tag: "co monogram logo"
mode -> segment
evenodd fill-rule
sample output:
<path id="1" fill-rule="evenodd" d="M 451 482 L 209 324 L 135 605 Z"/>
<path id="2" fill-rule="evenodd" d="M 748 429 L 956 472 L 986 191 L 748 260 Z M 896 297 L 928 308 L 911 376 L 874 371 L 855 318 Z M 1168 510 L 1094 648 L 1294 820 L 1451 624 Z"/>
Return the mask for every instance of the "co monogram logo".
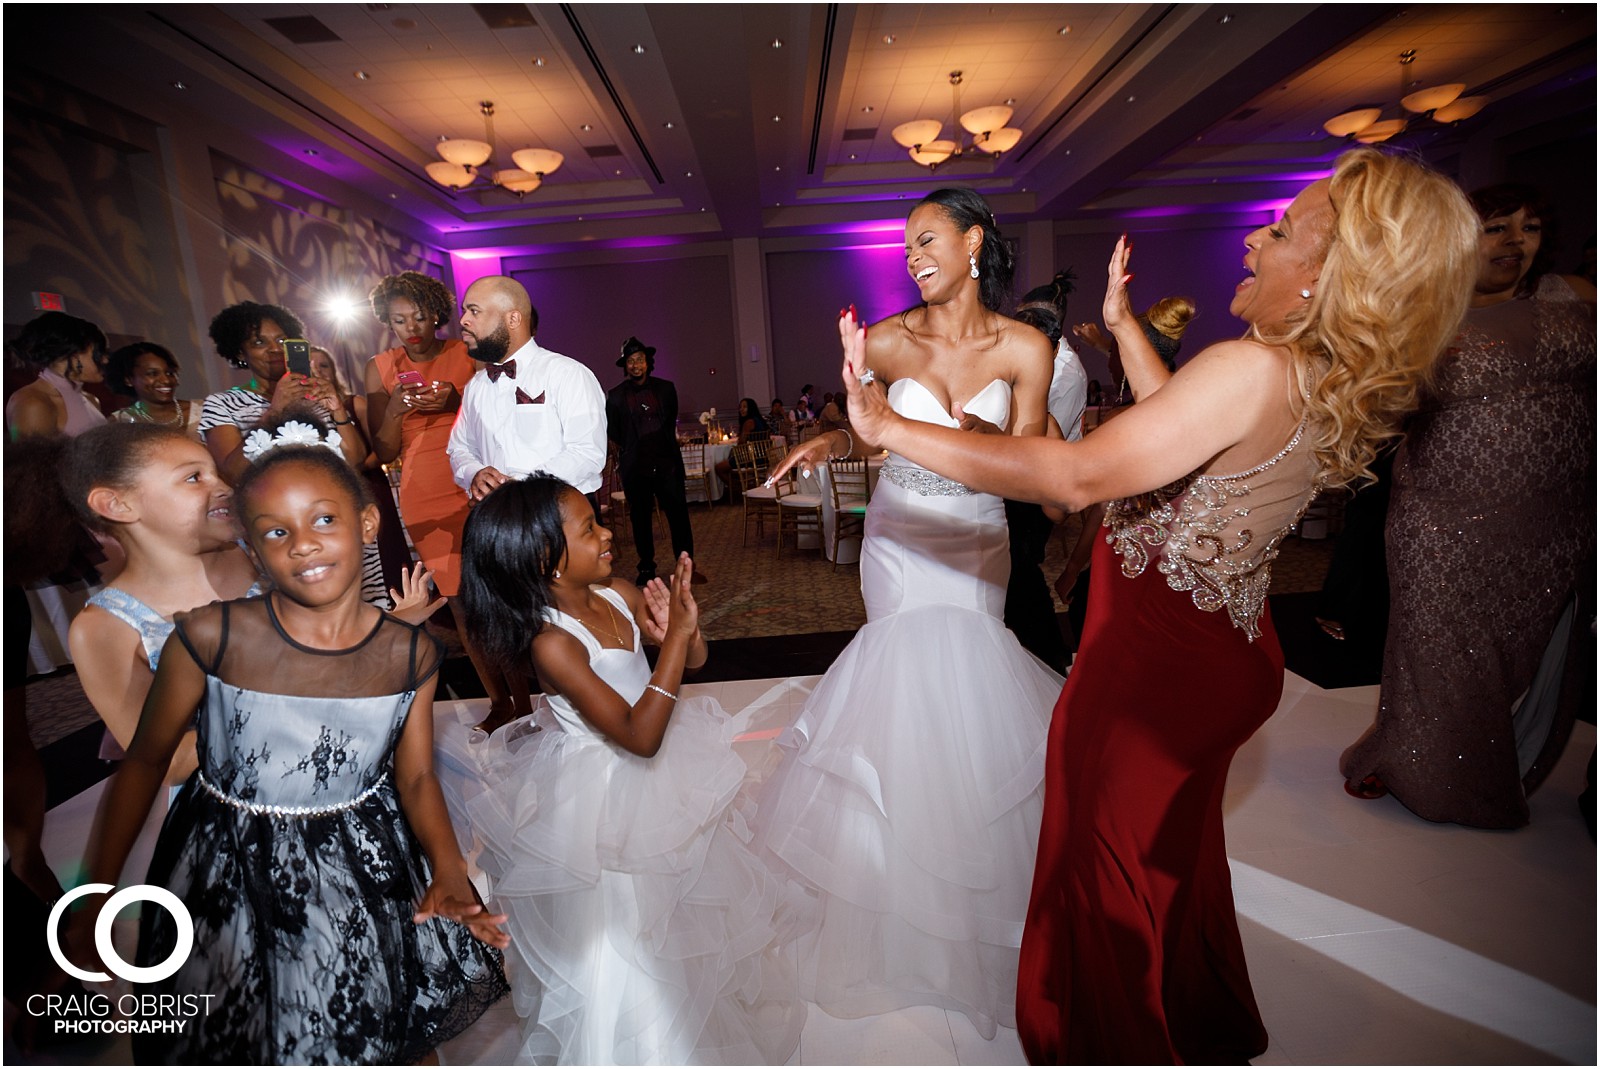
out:
<path id="1" fill-rule="evenodd" d="M 102 962 L 120 978 L 133 983 L 152 983 L 166 979 L 178 971 L 190 954 L 195 939 L 192 918 L 183 902 L 166 888 L 141 883 L 111 894 L 99 914 L 95 927 L 95 944 Z M 178 932 L 174 949 L 167 959 L 156 965 L 141 967 L 128 963 L 117 953 L 111 938 L 111 927 L 117 913 L 132 902 L 152 902 L 166 909 L 173 917 Z M 67 960 L 60 949 L 59 926 L 61 916 L 73 901 L 85 895 L 114 891 L 113 884 L 89 883 L 72 889 L 55 903 L 48 918 L 47 943 L 53 958 L 64 971 L 82 981 L 102 983 L 110 979 L 109 974 L 79 968 Z"/>

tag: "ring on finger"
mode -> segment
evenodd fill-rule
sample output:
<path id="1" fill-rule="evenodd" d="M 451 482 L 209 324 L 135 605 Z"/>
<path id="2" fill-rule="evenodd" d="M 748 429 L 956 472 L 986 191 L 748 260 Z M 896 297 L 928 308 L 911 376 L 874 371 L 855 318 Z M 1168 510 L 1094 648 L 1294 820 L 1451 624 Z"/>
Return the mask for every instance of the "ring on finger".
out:
<path id="1" fill-rule="evenodd" d="M 871 369 L 869 369 L 862 374 L 857 376 L 859 384 L 863 387 L 870 385 L 875 381 L 875 372 Z"/>

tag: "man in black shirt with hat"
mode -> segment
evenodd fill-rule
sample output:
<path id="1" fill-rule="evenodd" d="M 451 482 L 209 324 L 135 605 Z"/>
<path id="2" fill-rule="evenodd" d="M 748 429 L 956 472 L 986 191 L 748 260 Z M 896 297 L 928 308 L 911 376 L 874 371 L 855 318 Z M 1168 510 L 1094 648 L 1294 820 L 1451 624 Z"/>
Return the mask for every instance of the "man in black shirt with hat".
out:
<path id="1" fill-rule="evenodd" d="M 606 394 L 608 437 L 619 446 L 619 475 L 627 499 L 639 563 L 638 585 L 642 586 L 657 574 L 652 516 L 654 503 L 658 501 L 670 528 L 674 556 L 686 552 L 693 556 L 693 538 L 685 496 L 685 471 L 676 436 L 678 399 L 672 382 L 652 376 L 655 349 L 632 336 L 624 342 L 617 365 L 625 370 L 625 380 Z M 697 567 L 695 579 L 702 580 Z"/>

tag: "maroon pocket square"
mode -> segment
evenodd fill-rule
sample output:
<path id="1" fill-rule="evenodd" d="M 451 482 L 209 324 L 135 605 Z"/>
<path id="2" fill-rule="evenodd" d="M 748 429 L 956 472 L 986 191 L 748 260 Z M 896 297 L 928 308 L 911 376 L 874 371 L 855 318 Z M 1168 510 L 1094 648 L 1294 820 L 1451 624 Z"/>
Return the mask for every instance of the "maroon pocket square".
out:
<path id="1" fill-rule="evenodd" d="M 516 403 L 520 405 L 525 404 L 539 404 L 541 405 L 546 403 L 546 394 L 542 391 L 537 397 L 531 398 L 518 386 L 515 395 Z"/>

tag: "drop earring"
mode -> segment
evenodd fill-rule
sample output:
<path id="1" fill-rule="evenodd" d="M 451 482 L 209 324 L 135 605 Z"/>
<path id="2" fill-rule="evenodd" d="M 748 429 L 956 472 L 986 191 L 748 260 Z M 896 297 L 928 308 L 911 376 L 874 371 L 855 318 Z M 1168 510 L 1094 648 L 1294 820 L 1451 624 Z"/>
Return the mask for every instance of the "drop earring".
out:
<path id="1" fill-rule="evenodd" d="M 980 277 L 979 269 L 975 257 L 974 253 L 969 252 L 969 274 L 971 278 L 976 279 Z"/>
<path id="2" fill-rule="evenodd" d="M 558 569 L 553 572 L 553 578 L 559 580 L 561 577 L 561 573 Z"/>

